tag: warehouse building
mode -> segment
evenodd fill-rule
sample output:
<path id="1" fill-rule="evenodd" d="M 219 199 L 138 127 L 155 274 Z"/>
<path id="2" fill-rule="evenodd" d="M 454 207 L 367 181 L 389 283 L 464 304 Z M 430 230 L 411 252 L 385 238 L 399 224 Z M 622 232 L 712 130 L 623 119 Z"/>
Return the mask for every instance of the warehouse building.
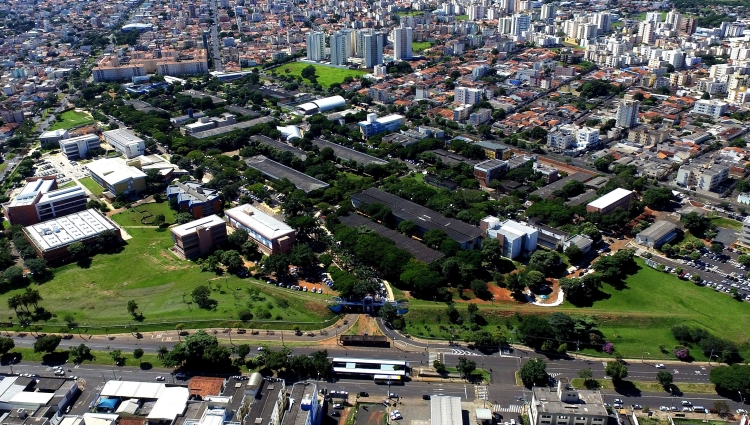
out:
<path id="1" fill-rule="evenodd" d="M 480 247 L 482 233 L 479 228 L 455 219 L 447 218 L 438 212 L 373 187 L 362 192 L 352 195 L 352 203 L 355 208 L 361 210 L 375 203 L 381 203 L 390 208 L 397 223 L 408 220 L 416 224 L 416 235 L 421 238 L 427 230 L 438 229 L 443 230 L 449 237 L 460 244 L 463 249 L 472 249 Z"/>
<path id="2" fill-rule="evenodd" d="M 329 184 L 314 178 L 291 168 L 269 159 L 263 155 L 259 155 L 245 160 L 246 165 L 259 171 L 265 176 L 272 180 L 280 180 L 287 179 L 294 184 L 296 188 L 308 193 L 315 190 L 328 188 Z"/>
<path id="3" fill-rule="evenodd" d="M 321 99 L 319 99 L 306 103 L 297 106 L 297 113 L 303 115 L 311 115 L 332 110 L 346 105 L 346 100 L 341 96 L 337 95 Z"/>
<path id="4" fill-rule="evenodd" d="M 29 226 L 24 228 L 24 233 L 27 238 L 36 249 L 39 256 L 48 261 L 63 259 L 69 257 L 67 247 L 74 242 L 80 242 L 84 244 L 96 243 L 99 236 L 106 234 L 119 240 L 121 236 L 118 227 L 96 209 L 89 209 L 84 211 L 71 214 Z"/>
<path id="5" fill-rule="evenodd" d="M 338 144 L 321 139 L 312 139 L 312 143 L 320 149 L 331 148 L 334 152 L 335 156 L 343 160 L 350 160 L 365 165 L 375 164 L 380 165 L 384 165 L 388 163 L 386 160 L 381 159 Z"/>
<path id="6" fill-rule="evenodd" d="M 29 178 L 19 194 L 12 201 L 2 205 L 4 213 L 11 224 L 27 226 L 76 212 L 85 210 L 88 199 L 82 188 L 78 185 L 58 190 L 56 179 L 53 175 L 47 177 Z"/>
<path id="7" fill-rule="evenodd" d="M 248 232 L 249 236 L 255 241 L 259 248 L 264 254 L 269 255 L 289 252 L 296 239 L 296 233 L 294 229 L 282 221 L 278 220 L 249 204 L 245 204 L 240 206 L 230 209 L 225 212 L 230 226 L 236 229 L 242 229 Z"/>
<path id="8" fill-rule="evenodd" d="M 214 250 L 215 247 L 224 243 L 227 241 L 227 233 L 226 224 L 221 218 L 216 215 L 212 215 L 186 223 L 182 225 L 171 228 L 172 237 L 174 244 L 173 251 L 180 257 L 190 260 L 198 258 Z"/>
<path id="9" fill-rule="evenodd" d="M 449 396 L 432 396 L 430 402 L 431 418 L 430 425 L 447 425 L 464 424 L 461 403 L 461 397 Z"/>
<path id="10" fill-rule="evenodd" d="M 586 208 L 586 212 L 598 212 L 604 215 L 611 213 L 617 208 L 626 209 L 628 208 L 633 197 L 634 192 L 626 189 L 618 188 L 588 204 Z"/>
<path id="11" fill-rule="evenodd" d="M 145 142 L 130 131 L 126 129 L 116 129 L 114 130 L 106 131 L 102 133 L 105 141 L 112 146 L 115 150 L 126 158 L 130 159 L 145 154 Z"/>
<path id="12" fill-rule="evenodd" d="M 678 236 L 679 228 L 676 224 L 665 220 L 658 220 L 641 232 L 636 235 L 636 242 L 639 244 L 658 249 L 664 244 L 672 241 Z"/>

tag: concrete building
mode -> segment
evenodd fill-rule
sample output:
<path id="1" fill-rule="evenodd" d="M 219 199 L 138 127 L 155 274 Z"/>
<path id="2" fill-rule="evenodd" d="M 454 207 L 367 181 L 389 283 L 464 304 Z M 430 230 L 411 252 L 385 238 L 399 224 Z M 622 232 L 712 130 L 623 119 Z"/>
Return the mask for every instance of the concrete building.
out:
<path id="1" fill-rule="evenodd" d="M 318 113 L 322 113 L 346 105 L 346 100 L 341 96 L 338 95 L 325 98 L 319 99 L 296 106 L 296 113 L 304 115 L 312 115 Z"/>
<path id="2" fill-rule="evenodd" d="M 563 250 L 564 250 L 574 245 L 578 247 L 584 254 L 589 252 L 593 244 L 593 240 L 585 235 L 578 234 L 571 237 L 563 242 Z"/>
<path id="3" fill-rule="evenodd" d="M 331 64 L 340 66 L 345 65 L 348 61 L 348 55 L 350 40 L 350 34 L 338 31 L 330 36 L 330 60 Z"/>
<path id="4" fill-rule="evenodd" d="M 365 68 L 372 68 L 383 63 L 383 37 L 378 33 L 374 33 L 372 34 L 365 34 L 363 37 L 363 56 Z"/>
<path id="5" fill-rule="evenodd" d="M 511 259 L 515 259 L 523 254 L 526 255 L 530 254 L 537 249 L 538 230 L 525 224 L 512 220 L 506 220 L 501 222 L 497 217 L 489 216 L 480 221 L 480 228 L 483 232 L 485 237 L 499 240 L 503 246 L 503 250 L 502 255 Z"/>
<path id="6" fill-rule="evenodd" d="M 230 209 L 225 212 L 229 225 L 236 229 L 242 229 L 248 232 L 249 236 L 255 241 L 259 248 L 264 254 L 269 255 L 288 252 L 292 247 L 296 239 L 296 233 L 294 229 L 285 223 L 265 213 L 249 204 L 246 204 Z"/>
<path id="7" fill-rule="evenodd" d="M 62 139 L 58 141 L 61 150 L 68 160 L 76 160 L 85 158 L 90 150 L 96 149 L 100 148 L 100 139 L 98 135 L 94 134 L 87 135 L 66 139 Z"/>
<path id="8" fill-rule="evenodd" d="M 609 418 L 600 392 L 596 391 L 572 389 L 567 382 L 559 379 L 557 388 L 539 387 L 533 387 L 529 412 L 529 418 L 532 425 L 606 425 Z"/>
<path id="9" fill-rule="evenodd" d="M 198 121 L 184 126 L 180 129 L 182 134 L 190 134 L 192 135 L 213 129 L 229 126 L 236 124 L 236 116 L 230 113 L 224 113 L 217 117 L 209 117 L 205 116 L 198 119 Z"/>
<path id="10" fill-rule="evenodd" d="M 324 33 L 320 31 L 310 31 L 306 36 L 307 60 L 319 62 L 325 60 L 326 57 L 325 52 L 326 37 Z"/>
<path id="11" fill-rule="evenodd" d="M 171 232 L 174 245 L 174 252 L 183 258 L 190 260 L 198 258 L 212 251 L 217 246 L 221 245 L 227 241 L 227 233 L 226 224 L 221 218 L 216 215 L 212 215 L 178 226 L 171 228 Z"/>
<path id="12" fill-rule="evenodd" d="M 319 404 L 317 384 L 310 382 L 297 382 L 292 386 L 289 397 L 293 402 L 288 403 L 288 407 L 284 412 L 280 425 L 317 425 L 320 421 L 321 409 Z"/>
<path id="13" fill-rule="evenodd" d="M 146 189 L 146 174 L 139 169 L 129 165 L 121 158 L 106 158 L 86 164 L 86 168 L 89 172 L 92 179 L 110 193 L 104 196 L 117 196 L 121 194 L 127 195 L 141 192 Z"/>
<path id="14" fill-rule="evenodd" d="M 359 122 L 358 124 L 362 133 L 365 138 L 381 133 L 388 132 L 393 132 L 399 129 L 404 123 L 404 117 L 397 114 L 393 114 L 378 118 L 376 114 L 372 113 L 367 115 L 367 120 Z"/>
<path id="15" fill-rule="evenodd" d="M 495 179 L 500 180 L 508 171 L 508 163 L 505 161 L 495 159 L 491 159 L 479 163 L 474 166 L 474 176 L 479 182 L 481 186 L 487 186 L 491 180 Z"/>
<path id="16" fill-rule="evenodd" d="M 583 127 L 578 129 L 576 133 L 576 146 L 579 148 L 585 148 L 589 146 L 595 146 L 599 141 L 599 135 L 600 137 L 599 129 L 587 127 Z"/>
<path id="17" fill-rule="evenodd" d="M 501 159 L 506 160 L 510 159 L 513 155 L 513 153 L 509 146 L 502 144 L 494 142 L 486 141 L 476 142 L 476 145 L 483 149 L 487 158 L 492 159 Z"/>
<path id="18" fill-rule="evenodd" d="M 40 142 L 42 146 L 47 146 L 60 141 L 61 140 L 69 138 L 69 134 L 68 130 L 62 129 L 57 130 L 45 131 L 39 137 Z"/>
<path id="19" fill-rule="evenodd" d="M 408 60 L 412 58 L 412 35 L 413 29 L 402 23 L 399 28 L 394 29 L 394 60 Z"/>
<path id="20" fill-rule="evenodd" d="M 134 65 L 115 66 L 105 67 L 97 66 L 92 69 L 93 82 L 102 82 L 115 81 L 130 80 L 134 77 L 145 76 L 146 74 L 145 65 L 139 64 L 132 64 Z"/>
<path id="21" fill-rule="evenodd" d="M 130 159 L 144 154 L 145 150 L 145 142 L 130 131 L 126 129 L 117 129 L 115 130 L 106 131 L 102 133 L 105 141 L 112 146 L 115 150 L 126 158 Z"/>
<path id="22" fill-rule="evenodd" d="M 639 244 L 658 249 L 664 244 L 670 242 L 677 237 L 680 228 L 674 223 L 664 220 L 658 220 L 646 229 L 636 235 L 636 242 Z"/>
<path id="23" fill-rule="evenodd" d="M 454 102 L 462 105 L 465 104 L 474 104 L 479 103 L 482 99 L 482 94 L 485 92 L 481 89 L 462 87 L 456 87 L 454 90 Z"/>
<path id="24" fill-rule="evenodd" d="M 622 100 L 618 106 L 615 116 L 617 127 L 630 128 L 636 126 L 638 121 L 639 103 L 638 101 L 630 100 Z"/>
<path id="25" fill-rule="evenodd" d="M 587 205 L 586 210 L 588 212 L 598 212 L 604 215 L 611 213 L 617 208 L 626 209 L 628 208 L 634 195 L 633 191 L 628 190 L 621 188 L 617 188 L 592 202 Z"/>
<path id="26" fill-rule="evenodd" d="M 708 115 L 717 118 L 725 114 L 727 111 L 728 104 L 724 102 L 717 100 L 703 100 L 703 99 L 695 102 L 692 112 L 697 114 Z"/>
<path id="27" fill-rule="evenodd" d="M 574 126 L 562 126 L 555 131 L 549 132 L 547 136 L 547 145 L 554 150 L 565 150 L 569 149 L 575 145 L 576 135 Z"/>
<path id="28" fill-rule="evenodd" d="M 195 219 L 220 212 L 222 208 L 220 195 L 217 190 L 206 188 L 199 182 L 191 181 L 183 182 L 175 181 L 173 185 L 167 186 L 166 193 L 167 198 L 170 203 L 175 202 L 178 207 L 178 211 L 190 213 Z"/>
<path id="29" fill-rule="evenodd" d="M 429 424 L 434 425 L 448 425 L 463 424 L 463 415 L 461 405 L 461 397 L 449 396 L 444 396 L 431 396 L 430 403 L 431 416 Z"/>
<path id="30" fill-rule="evenodd" d="M 156 66 L 156 70 L 159 75 L 168 76 L 206 74 L 209 70 L 206 60 L 186 60 L 184 61 L 179 61 L 158 63 Z"/>
<path id="31" fill-rule="evenodd" d="M 726 166 L 713 164 L 709 167 L 690 164 L 692 165 L 684 165 L 679 168 L 676 179 L 676 183 L 681 186 L 688 188 L 695 188 L 707 191 L 714 191 L 720 185 L 729 178 L 730 167 Z"/>
<path id="32" fill-rule="evenodd" d="M 80 242 L 84 244 L 97 243 L 97 237 L 107 234 L 110 244 L 120 240 L 121 236 L 118 227 L 96 209 L 89 209 L 84 211 L 78 212 L 25 227 L 24 234 L 37 251 L 38 255 L 48 261 L 64 259 L 70 257 L 67 247 L 74 242 Z"/>
<path id="33" fill-rule="evenodd" d="M 2 205 L 4 214 L 11 224 L 27 226 L 76 212 L 85 210 L 88 198 L 82 188 L 78 185 L 62 189 L 58 189 L 55 177 L 31 178 L 27 179 L 27 183 L 13 200 Z"/>
<path id="34" fill-rule="evenodd" d="M 750 215 L 743 220 L 742 229 L 738 237 L 738 242 L 746 247 L 750 247 Z"/>

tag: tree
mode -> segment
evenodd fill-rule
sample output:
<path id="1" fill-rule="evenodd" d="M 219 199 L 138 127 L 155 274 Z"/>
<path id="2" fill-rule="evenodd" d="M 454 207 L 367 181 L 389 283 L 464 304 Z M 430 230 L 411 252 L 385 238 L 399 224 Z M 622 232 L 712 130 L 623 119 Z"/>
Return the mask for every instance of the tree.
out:
<path id="1" fill-rule="evenodd" d="M 718 390 L 727 393 L 736 393 L 739 391 L 743 393 L 745 398 L 750 396 L 750 365 L 734 364 L 730 366 L 720 366 L 711 370 L 710 375 L 710 381 L 715 384 Z"/>
<path id="2" fill-rule="evenodd" d="M 14 340 L 12 338 L 4 337 L 0 337 L 0 355 L 5 354 L 12 350 L 15 346 Z"/>
<path id="3" fill-rule="evenodd" d="M 540 358 L 534 358 L 527 361 L 522 367 L 520 371 L 520 376 L 523 383 L 526 387 L 530 387 L 534 385 L 541 386 L 546 386 L 549 380 L 546 370 L 546 362 Z"/>
<path id="4" fill-rule="evenodd" d="M 469 360 L 465 357 L 462 356 L 458 358 L 457 371 L 466 379 L 470 378 L 472 374 L 476 369 L 476 361 Z"/>
<path id="5" fill-rule="evenodd" d="M 730 411 L 730 409 L 726 401 L 722 400 L 718 400 L 714 402 L 714 408 L 719 416 L 722 417 L 726 416 Z"/>
<path id="6" fill-rule="evenodd" d="M 408 236 L 412 236 L 415 233 L 416 229 L 416 224 L 413 222 L 409 220 L 404 220 L 398 223 L 398 231 Z"/>
<path id="7" fill-rule="evenodd" d="M 24 262 L 30 273 L 36 276 L 44 276 L 48 273 L 47 265 L 46 261 L 42 259 L 38 258 L 34 258 L 23 261 Z"/>
<path id="8" fill-rule="evenodd" d="M 433 367 L 437 372 L 441 374 L 446 372 L 448 370 L 447 369 L 444 363 L 437 359 L 433 361 Z"/>
<path id="9" fill-rule="evenodd" d="M 612 156 L 609 155 L 598 158 L 594 161 L 594 165 L 597 170 L 605 172 L 609 170 L 609 165 L 613 162 L 614 158 Z"/>
<path id="10" fill-rule="evenodd" d="M 238 270 L 245 264 L 237 250 L 228 250 L 222 252 L 220 258 L 221 263 L 225 265 L 229 270 Z"/>
<path id="11" fill-rule="evenodd" d="M 482 280 L 478 279 L 474 279 L 471 283 L 471 289 L 474 294 L 478 298 L 485 300 L 490 299 L 492 296 L 491 292 L 488 290 L 488 286 L 486 282 Z"/>
<path id="12" fill-rule="evenodd" d="M 722 244 L 718 243 L 712 243 L 709 249 L 710 249 L 711 252 L 718 254 L 722 253 L 724 249 L 724 247 Z"/>
<path id="13" fill-rule="evenodd" d="M 227 348 L 219 345 L 215 336 L 208 335 L 205 331 L 201 330 L 187 337 L 181 342 L 176 345 L 164 358 L 164 366 L 171 367 L 184 366 L 189 368 L 214 369 L 220 370 L 231 366 L 231 354 Z"/>
<path id="14" fill-rule="evenodd" d="M 69 350 L 69 357 L 75 364 L 79 364 L 86 360 L 92 359 L 93 357 L 91 354 L 91 349 L 87 346 L 82 343 L 77 346 L 71 347 Z"/>
<path id="15" fill-rule="evenodd" d="M 67 246 L 67 251 L 71 257 L 76 258 L 85 254 L 87 251 L 86 247 L 80 242 L 74 242 Z"/>
<path id="16" fill-rule="evenodd" d="M 203 285 L 200 285 L 192 291 L 192 298 L 195 303 L 201 308 L 210 310 L 215 308 L 218 303 L 214 300 L 210 298 L 211 292 L 207 286 Z"/>
<path id="17" fill-rule="evenodd" d="M 538 291 L 540 287 L 544 285 L 546 281 L 544 274 L 536 270 L 531 270 L 524 275 L 524 280 L 527 286 L 533 291 Z"/>
<path id="18" fill-rule="evenodd" d="M 669 389 L 673 382 L 673 376 L 670 372 L 662 370 L 663 371 L 659 371 L 657 375 L 657 379 L 660 384 L 665 390 Z"/>
<path id="19" fill-rule="evenodd" d="M 127 304 L 127 310 L 131 315 L 136 316 L 136 313 L 138 309 L 138 305 L 135 300 L 129 300 Z"/>
<path id="20" fill-rule="evenodd" d="M 701 235 L 710 227 L 711 223 L 709 219 L 700 215 L 696 212 L 690 212 L 682 217 L 681 220 L 685 228 L 692 233 L 697 235 Z"/>
<path id="21" fill-rule="evenodd" d="M 228 237 L 229 243 L 239 248 L 247 241 L 249 236 L 247 231 L 243 229 L 235 229 Z"/>
<path id="22" fill-rule="evenodd" d="M 250 353 L 251 349 L 249 345 L 250 344 L 240 344 L 237 348 L 237 354 L 239 358 L 243 359 Z"/>
<path id="23" fill-rule="evenodd" d="M 122 351 L 119 349 L 115 349 L 109 353 L 111 357 L 115 363 L 115 365 L 119 365 L 124 360 L 122 357 Z"/>
<path id="24" fill-rule="evenodd" d="M 134 348 L 133 354 L 134 358 L 139 360 L 143 357 L 144 353 L 144 350 L 140 348 L 136 348 L 135 350 Z"/>
<path id="25" fill-rule="evenodd" d="M 175 222 L 178 224 L 185 224 L 191 221 L 193 221 L 193 215 L 189 213 L 185 212 L 181 212 L 176 214 L 175 218 Z"/>
<path id="26" fill-rule="evenodd" d="M 389 303 L 384 303 L 383 307 L 379 310 L 378 314 L 385 322 L 392 323 L 398 316 L 396 307 Z"/>
<path id="27" fill-rule="evenodd" d="M 577 245 L 573 244 L 566 248 L 564 252 L 571 262 L 576 263 L 582 259 L 584 253 Z"/>
<path id="28" fill-rule="evenodd" d="M 576 305 L 581 305 L 594 299 L 599 293 L 602 287 L 601 276 L 595 273 L 593 274 L 588 274 L 580 278 L 562 278 L 558 280 L 558 284 L 563 291 L 570 302 Z"/>
<path id="29" fill-rule="evenodd" d="M 46 335 L 48 336 L 39 337 L 34 343 L 33 347 L 35 352 L 43 352 L 50 353 L 54 352 L 57 347 L 61 341 L 61 337 L 57 335 Z"/>
<path id="30" fill-rule="evenodd" d="M 626 367 L 621 361 L 614 360 L 607 363 L 605 370 L 606 375 L 612 377 L 613 383 L 617 384 L 623 380 L 628 376 L 628 372 Z"/>
<path id="31" fill-rule="evenodd" d="M 316 68 L 312 65 L 308 65 L 307 67 L 303 68 L 301 72 L 301 76 L 306 79 L 312 79 L 316 77 Z"/>
<path id="32" fill-rule="evenodd" d="M 649 188 L 644 192 L 643 197 L 643 202 L 649 207 L 655 209 L 661 209 L 665 206 L 672 200 L 673 196 L 671 190 L 667 188 Z"/>
<path id="33" fill-rule="evenodd" d="M 750 265 L 750 255 L 744 254 L 742 254 L 738 256 L 737 261 L 741 264 L 745 266 L 746 266 Z"/>
<path id="34" fill-rule="evenodd" d="M 535 270 L 547 277 L 554 275 L 562 262 L 560 255 L 556 251 L 536 250 L 531 256 L 528 264 L 527 271 Z"/>
<path id="35" fill-rule="evenodd" d="M 157 350 L 157 358 L 158 358 L 162 361 L 169 352 L 169 349 L 165 346 L 159 346 Z"/>

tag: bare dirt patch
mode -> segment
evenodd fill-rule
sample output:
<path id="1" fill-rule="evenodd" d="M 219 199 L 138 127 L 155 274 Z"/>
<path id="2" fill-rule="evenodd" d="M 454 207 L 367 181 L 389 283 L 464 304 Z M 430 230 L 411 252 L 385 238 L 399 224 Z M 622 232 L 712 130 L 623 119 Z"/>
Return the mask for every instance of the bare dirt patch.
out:
<path id="1" fill-rule="evenodd" d="M 365 334 L 370 335 L 381 335 L 381 333 L 374 318 L 370 316 L 366 316 L 360 315 L 358 321 L 358 334 L 363 335 Z"/>

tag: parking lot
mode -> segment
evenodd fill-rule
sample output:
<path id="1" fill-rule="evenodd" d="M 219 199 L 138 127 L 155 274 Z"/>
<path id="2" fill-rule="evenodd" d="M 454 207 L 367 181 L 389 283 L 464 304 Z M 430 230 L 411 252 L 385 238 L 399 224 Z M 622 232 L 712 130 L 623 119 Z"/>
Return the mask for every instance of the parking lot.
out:
<path id="1" fill-rule="evenodd" d="M 682 269 L 683 273 L 680 277 L 689 281 L 695 274 L 700 277 L 704 286 L 712 288 L 716 291 L 730 295 L 734 288 L 739 294 L 739 298 L 750 303 L 750 279 L 745 278 L 748 273 L 747 268 L 736 261 L 739 254 L 728 249 L 718 255 L 703 248 L 700 258 L 694 261 L 690 259 L 678 258 L 652 258 L 652 261 L 666 266 L 665 271 L 675 274 L 677 269 Z"/>

